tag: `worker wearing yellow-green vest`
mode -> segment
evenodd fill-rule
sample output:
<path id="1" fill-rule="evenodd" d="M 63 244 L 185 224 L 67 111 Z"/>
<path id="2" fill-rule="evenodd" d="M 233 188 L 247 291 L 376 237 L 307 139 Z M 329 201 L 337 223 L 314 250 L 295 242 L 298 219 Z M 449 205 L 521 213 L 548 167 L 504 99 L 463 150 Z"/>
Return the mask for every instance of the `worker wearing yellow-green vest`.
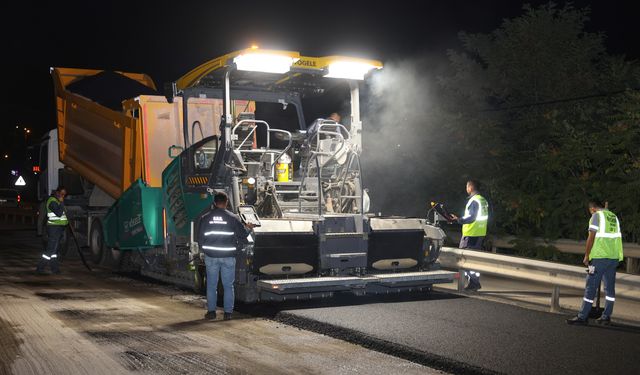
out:
<path id="1" fill-rule="evenodd" d="M 462 218 L 452 215 L 462 226 L 462 234 L 459 246 L 462 249 L 473 249 L 482 250 L 483 241 L 486 235 L 489 216 L 487 200 L 479 194 L 480 186 L 478 180 L 469 180 L 466 184 L 466 191 L 469 196 L 465 208 L 465 212 Z M 466 274 L 470 280 L 465 290 L 475 291 L 481 288 L 479 272 L 468 270 Z"/>
<path id="2" fill-rule="evenodd" d="M 588 319 L 594 299 L 603 278 L 605 290 L 605 307 L 601 317 L 596 320 L 597 324 L 609 325 L 615 300 L 615 286 L 616 270 L 619 264 L 623 259 L 623 253 L 622 238 L 619 220 L 615 214 L 606 208 L 602 201 L 596 199 L 589 202 L 589 211 L 592 215 L 589 223 L 587 244 L 583 264 L 588 267 L 585 291 L 581 309 L 576 317 L 567 320 L 568 324 L 588 325 Z"/>
<path id="3" fill-rule="evenodd" d="M 58 187 L 47 200 L 45 205 L 47 217 L 46 222 L 47 243 L 41 259 L 37 266 L 36 272 L 40 273 L 44 273 L 45 267 L 49 265 L 53 274 L 60 273 L 57 256 L 57 249 L 63 237 L 66 225 L 68 224 L 64 204 L 64 199 L 66 195 L 66 191 L 64 187 Z"/>

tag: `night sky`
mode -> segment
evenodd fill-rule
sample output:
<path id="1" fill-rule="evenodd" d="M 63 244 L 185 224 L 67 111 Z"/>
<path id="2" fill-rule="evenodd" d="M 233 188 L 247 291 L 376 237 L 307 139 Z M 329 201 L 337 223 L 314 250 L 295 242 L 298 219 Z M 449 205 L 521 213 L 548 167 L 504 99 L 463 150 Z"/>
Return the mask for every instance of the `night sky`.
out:
<path id="1" fill-rule="evenodd" d="M 457 35 L 458 31 L 487 32 L 499 27 L 502 19 L 521 15 L 523 2 L 513 0 L 489 1 L 394 1 L 385 2 L 341 0 L 337 1 L 255 1 L 207 1 L 47 2 L 43 5 L 33 1 L 20 1 L 19 5 L 3 6 L 3 33 L 5 49 L 3 62 L 6 69 L 3 79 L 3 153 L 10 153 L 13 160 L 9 164 L 3 159 L 2 172 L 24 159 L 24 126 L 33 130 L 26 138 L 30 144 L 54 126 L 53 91 L 48 68 L 54 66 L 108 69 L 148 73 L 160 88 L 164 82 L 175 80 L 194 67 L 212 58 L 256 43 L 262 47 L 294 50 L 313 56 L 336 54 L 355 55 L 389 61 L 426 55 L 444 55 L 447 49 L 458 47 Z M 610 52 L 636 59 L 640 57 L 640 46 L 637 42 L 637 14 L 631 2 L 615 1 L 573 1 L 576 7 L 590 6 L 592 11 L 589 31 L 602 31 L 607 35 L 606 44 Z M 547 1 L 527 1 L 533 5 L 543 4 Z"/>

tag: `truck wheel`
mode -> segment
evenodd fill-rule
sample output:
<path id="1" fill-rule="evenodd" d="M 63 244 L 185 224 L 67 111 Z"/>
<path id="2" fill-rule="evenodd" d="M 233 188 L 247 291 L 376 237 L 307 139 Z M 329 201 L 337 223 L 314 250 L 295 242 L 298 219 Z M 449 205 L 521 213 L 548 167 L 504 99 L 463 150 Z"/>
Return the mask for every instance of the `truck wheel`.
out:
<path id="1" fill-rule="evenodd" d="M 91 226 L 89 244 L 91 255 L 92 262 L 97 265 L 101 263 L 105 252 L 103 232 L 102 231 L 102 225 L 100 219 L 93 219 Z"/>
<path id="2" fill-rule="evenodd" d="M 108 268 L 114 271 L 119 271 L 122 261 L 122 251 L 118 249 L 108 248 L 104 248 L 103 253 L 103 257 L 102 264 Z"/>
<path id="3" fill-rule="evenodd" d="M 198 294 L 203 295 L 206 293 L 206 272 L 205 267 L 199 266 L 194 270 L 194 292 Z"/>

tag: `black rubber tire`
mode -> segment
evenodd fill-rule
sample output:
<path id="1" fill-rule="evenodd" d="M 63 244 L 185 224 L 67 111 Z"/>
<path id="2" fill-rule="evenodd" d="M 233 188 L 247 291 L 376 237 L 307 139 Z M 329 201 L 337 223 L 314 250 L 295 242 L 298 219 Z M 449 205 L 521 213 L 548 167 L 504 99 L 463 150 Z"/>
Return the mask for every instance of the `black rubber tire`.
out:
<path id="1" fill-rule="evenodd" d="M 96 218 L 92 221 L 90 233 L 89 238 L 89 247 L 91 254 L 91 260 L 94 264 L 99 265 L 102 261 L 105 254 L 104 238 L 102 228 L 102 224 L 100 220 Z"/>
<path id="2" fill-rule="evenodd" d="M 120 270 L 123 258 L 121 250 L 110 248 L 105 247 L 103 251 L 102 265 L 114 271 L 118 271 Z"/>

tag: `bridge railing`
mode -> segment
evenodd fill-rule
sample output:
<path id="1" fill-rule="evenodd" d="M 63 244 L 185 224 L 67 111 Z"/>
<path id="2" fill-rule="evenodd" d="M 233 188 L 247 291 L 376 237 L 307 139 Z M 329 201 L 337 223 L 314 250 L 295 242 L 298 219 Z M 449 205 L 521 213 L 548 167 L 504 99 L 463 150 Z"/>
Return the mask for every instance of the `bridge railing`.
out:
<path id="1" fill-rule="evenodd" d="M 541 283 L 551 286 L 552 290 L 550 303 L 551 311 L 559 311 L 560 287 L 581 289 L 585 288 L 586 267 L 574 266 L 513 256 L 470 250 L 445 247 L 441 252 L 439 259 L 440 263 L 443 267 L 458 270 L 463 274 L 468 270 L 514 279 Z M 622 273 L 618 273 L 616 280 L 616 296 L 640 301 L 640 276 Z M 461 291 L 464 287 L 465 277 L 460 277 L 457 289 Z"/>

